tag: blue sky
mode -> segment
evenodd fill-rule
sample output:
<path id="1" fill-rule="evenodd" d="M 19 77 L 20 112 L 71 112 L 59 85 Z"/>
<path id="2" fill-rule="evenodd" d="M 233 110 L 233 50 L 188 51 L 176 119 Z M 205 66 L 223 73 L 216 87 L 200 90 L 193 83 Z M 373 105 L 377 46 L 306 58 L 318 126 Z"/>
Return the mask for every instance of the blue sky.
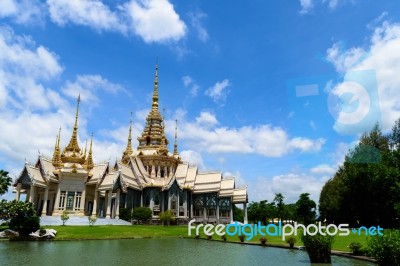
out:
<path id="1" fill-rule="evenodd" d="M 378 121 L 386 132 L 400 116 L 400 19 L 400 2 L 394 1 L 346 0 L 254 1 L 243 2 L 221 1 L 121 0 L 55 1 L 2 0 L 0 4 L 0 121 L 3 126 L 0 135 L 0 167 L 17 177 L 25 160 L 34 163 L 39 152 L 51 158 L 58 127 L 62 128 L 62 145 L 66 144 L 71 135 L 77 95 L 81 95 L 79 138 L 81 145 L 94 133 L 94 159 L 99 162 L 120 158 L 127 140 L 130 112 L 133 112 L 134 138 L 141 132 L 151 101 L 155 66 L 158 57 L 159 71 L 160 107 L 165 117 L 168 136 L 172 144 L 176 118 L 178 121 L 178 138 L 181 157 L 204 170 L 219 170 L 226 176 L 236 176 L 238 186 L 248 185 L 249 200 L 272 200 L 275 193 L 283 193 L 286 203 L 295 202 L 301 193 L 308 191 L 316 202 L 324 182 L 333 175 L 349 149 L 356 143 L 359 136 Z M 9 192 L 2 198 L 13 198 Z"/>

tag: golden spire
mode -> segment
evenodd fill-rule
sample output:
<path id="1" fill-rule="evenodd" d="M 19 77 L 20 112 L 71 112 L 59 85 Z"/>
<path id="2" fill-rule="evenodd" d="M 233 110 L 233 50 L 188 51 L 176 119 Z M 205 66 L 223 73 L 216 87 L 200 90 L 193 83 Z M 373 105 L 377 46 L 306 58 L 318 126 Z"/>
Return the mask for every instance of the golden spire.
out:
<path id="1" fill-rule="evenodd" d="M 127 164 L 129 161 L 129 156 L 133 153 L 132 144 L 132 113 L 131 111 L 130 121 L 130 125 L 128 139 L 127 146 L 124 152 L 123 153 L 121 161 L 123 164 Z"/>
<path id="2" fill-rule="evenodd" d="M 90 147 L 87 159 L 85 164 L 86 168 L 86 170 L 89 172 L 92 168 L 93 170 L 94 165 L 92 155 L 92 146 L 93 136 L 93 132 L 92 132 L 90 144 Z"/>
<path id="3" fill-rule="evenodd" d="M 80 152 L 80 150 L 77 139 L 78 123 L 79 106 L 80 100 L 80 93 L 77 100 L 77 105 L 76 112 L 75 121 L 72 135 L 69 144 L 65 147 L 64 152 L 67 151 L 78 153 Z"/>
<path id="4" fill-rule="evenodd" d="M 179 155 L 178 152 L 177 135 L 177 128 L 178 120 L 175 120 L 176 124 L 175 128 L 175 132 L 174 147 L 174 153 L 172 154 L 176 155 Z"/>
<path id="5" fill-rule="evenodd" d="M 152 101 L 153 99 L 152 105 L 152 109 L 158 109 L 158 64 L 156 64 L 155 74 L 154 83 L 154 87 Z"/>
<path id="6" fill-rule="evenodd" d="M 60 126 L 59 132 L 56 138 L 56 142 L 53 154 L 52 163 L 54 167 L 59 168 L 62 166 L 61 156 L 60 151 L 60 138 L 61 128 Z"/>

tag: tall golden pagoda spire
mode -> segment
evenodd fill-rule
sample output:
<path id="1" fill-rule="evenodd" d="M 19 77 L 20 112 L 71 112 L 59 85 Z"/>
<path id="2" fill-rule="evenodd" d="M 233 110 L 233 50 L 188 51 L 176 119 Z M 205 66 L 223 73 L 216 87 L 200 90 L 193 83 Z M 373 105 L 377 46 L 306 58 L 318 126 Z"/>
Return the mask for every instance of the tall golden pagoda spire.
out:
<path id="1" fill-rule="evenodd" d="M 129 156 L 133 153 L 132 144 L 132 113 L 131 111 L 130 118 L 130 123 L 128 139 L 127 145 L 125 151 L 123 153 L 121 161 L 123 164 L 127 164 L 129 161 Z"/>
<path id="2" fill-rule="evenodd" d="M 176 118 L 175 123 L 176 121 L 175 132 L 174 147 L 174 156 L 178 156 L 179 155 L 178 152 L 177 136 L 177 127 L 178 121 Z"/>
<path id="3" fill-rule="evenodd" d="M 152 100 L 153 100 L 152 104 L 152 108 L 153 110 L 158 109 L 158 77 L 158 64 L 156 64 L 155 75 L 154 82 L 153 95 Z"/>
<path id="4" fill-rule="evenodd" d="M 89 151 L 88 156 L 85 163 L 86 170 L 89 172 L 92 168 L 93 170 L 94 165 L 92 155 L 92 149 L 93 135 L 93 131 L 91 137 L 91 138 Z"/>
<path id="5" fill-rule="evenodd" d="M 56 142 L 53 154 L 52 163 L 55 168 L 60 168 L 62 165 L 60 150 L 60 140 L 61 128 L 60 126 L 59 132 L 56 138 Z"/>
<path id="6" fill-rule="evenodd" d="M 80 93 L 77 100 L 77 102 L 76 113 L 74 126 L 71 138 L 69 144 L 65 147 L 64 152 L 67 151 L 78 153 L 80 152 L 80 148 L 79 147 L 77 138 L 78 126 L 79 105 L 80 103 Z"/>
<path id="7" fill-rule="evenodd" d="M 74 163 L 73 167 L 76 167 L 75 163 L 81 164 L 82 166 L 85 162 L 85 160 L 84 156 L 80 157 L 80 149 L 78 143 L 77 137 L 78 131 L 78 120 L 79 112 L 80 96 L 79 94 L 77 101 L 76 113 L 75 117 L 75 121 L 71 138 L 69 143 L 64 149 L 62 154 L 61 155 L 61 159 L 63 163 Z"/>

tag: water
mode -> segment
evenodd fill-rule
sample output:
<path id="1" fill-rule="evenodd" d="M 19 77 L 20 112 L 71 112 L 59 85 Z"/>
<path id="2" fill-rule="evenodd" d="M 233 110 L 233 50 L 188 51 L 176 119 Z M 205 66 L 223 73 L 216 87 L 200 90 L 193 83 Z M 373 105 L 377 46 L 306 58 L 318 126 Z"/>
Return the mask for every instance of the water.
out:
<path id="1" fill-rule="evenodd" d="M 143 239 L 109 240 L 64 241 L 42 242 L 18 242 L 0 241 L 0 265 L 97 265 L 166 265 L 170 264 L 177 265 L 283 265 L 310 265 L 307 253 L 303 251 L 266 247 L 235 244 L 203 240 L 170 238 L 168 239 Z M 332 265 L 362 266 L 375 264 L 341 257 L 332 256 Z"/>

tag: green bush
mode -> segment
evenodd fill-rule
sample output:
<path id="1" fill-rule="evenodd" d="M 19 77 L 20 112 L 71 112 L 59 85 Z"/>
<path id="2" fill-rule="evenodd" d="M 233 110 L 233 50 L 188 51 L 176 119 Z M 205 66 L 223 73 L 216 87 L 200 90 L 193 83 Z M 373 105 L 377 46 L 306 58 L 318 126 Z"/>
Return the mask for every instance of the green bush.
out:
<path id="1" fill-rule="evenodd" d="M 265 245 L 267 241 L 267 238 L 265 237 L 261 237 L 259 240 L 262 245 Z"/>
<path id="2" fill-rule="evenodd" d="M 362 244 L 358 242 L 353 242 L 349 244 L 349 248 L 353 255 L 361 255 L 362 253 Z"/>
<path id="3" fill-rule="evenodd" d="M 173 222 L 176 218 L 172 211 L 171 210 L 167 210 L 167 211 L 160 213 L 159 218 L 162 222 L 165 227 L 165 225 L 169 226 L 172 220 Z"/>
<path id="4" fill-rule="evenodd" d="M 396 230 L 391 231 L 389 230 L 385 230 L 383 236 L 377 235 L 378 236 L 369 237 L 367 241 L 369 255 L 375 258 L 380 265 L 400 265 L 400 232 Z"/>
<path id="5" fill-rule="evenodd" d="M 66 222 L 69 218 L 69 216 L 67 211 L 65 209 L 60 217 L 62 221 L 62 224 L 64 227 Z"/>
<path id="6" fill-rule="evenodd" d="M 297 238 L 295 236 L 291 235 L 292 236 L 287 237 L 285 241 L 287 242 L 285 243 L 288 243 L 291 248 L 293 248 L 295 243 L 297 242 Z"/>
<path id="7" fill-rule="evenodd" d="M 305 235 L 301 235 L 302 242 L 303 242 L 305 246 L 309 256 L 311 263 L 331 263 L 331 248 L 334 241 L 334 237 L 326 234 L 327 235 L 322 235 L 318 233 L 317 234 L 312 236 L 307 234 Z"/>
<path id="8" fill-rule="evenodd" d="M 150 220 L 152 217 L 152 212 L 150 208 L 144 207 L 138 207 L 134 209 L 133 208 L 132 214 L 132 218 L 136 220 L 140 223 Z"/>
<path id="9" fill-rule="evenodd" d="M 33 232 L 38 230 L 40 227 L 40 219 L 36 216 L 36 212 L 33 206 L 33 203 L 28 202 L 16 201 L 6 201 L 4 200 L 0 202 L 0 219 L 9 220 L 9 226 L 11 230 L 18 231 L 21 236 L 26 236 Z"/>
<path id="10" fill-rule="evenodd" d="M 120 208 L 119 213 L 119 218 L 126 221 L 131 222 L 132 218 L 132 209 L 130 208 Z"/>

